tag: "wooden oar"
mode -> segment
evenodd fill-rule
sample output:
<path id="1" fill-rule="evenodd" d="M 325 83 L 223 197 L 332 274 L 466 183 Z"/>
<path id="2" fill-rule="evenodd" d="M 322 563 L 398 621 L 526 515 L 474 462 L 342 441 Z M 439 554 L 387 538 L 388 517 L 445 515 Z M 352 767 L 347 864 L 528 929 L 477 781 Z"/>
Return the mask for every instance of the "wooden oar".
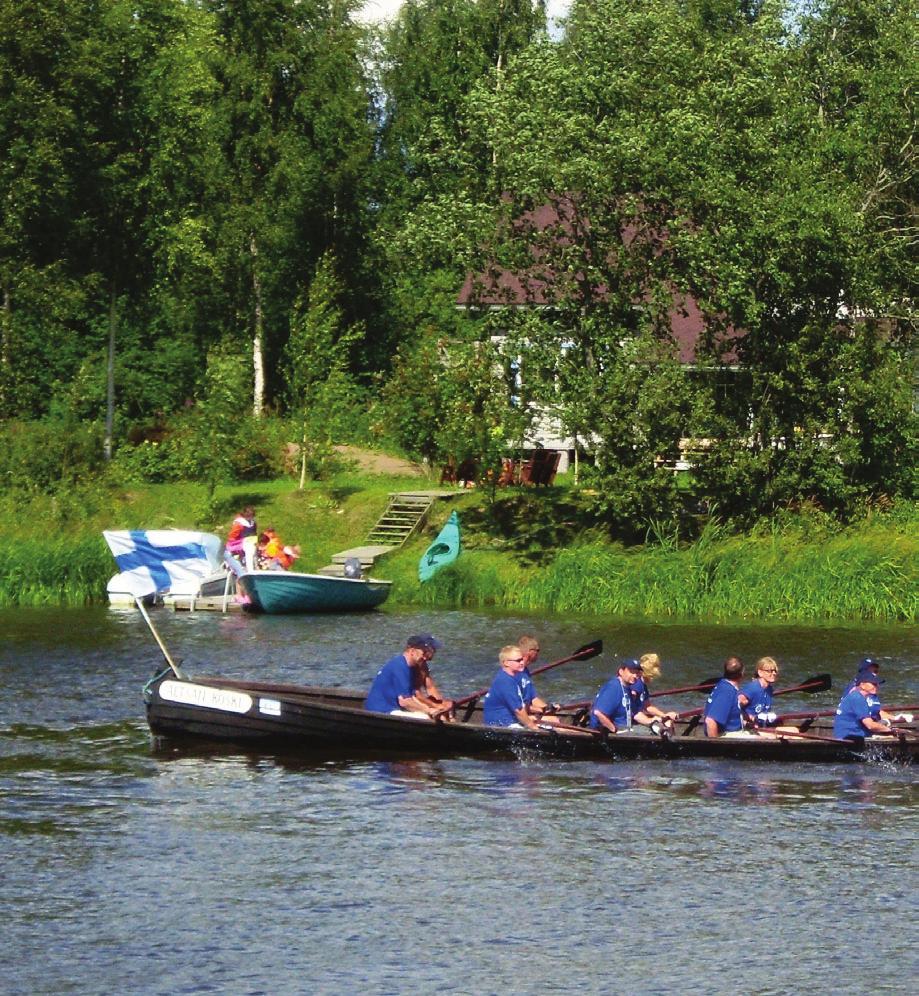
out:
<path id="1" fill-rule="evenodd" d="M 836 715 L 836 709 L 831 710 L 811 711 L 804 711 L 785 713 L 778 717 L 779 723 L 792 719 L 801 719 L 799 718 L 809 719 L 824 718 Z M 884 706 L 884 711 L 889 713 L 912 712 L 919 711 L 919 704 L 906 705 Z"/>
<path id="2" fill-rule="evenodd" d="M 798 685 L 775 690 L 773 696 L 788 694 L 801 691 L 812 693 L 828 690 L 832 685 L 832 677 L 828 674 L 821 674 L 810 677 Z M 676 719 L 684 719 L 700 715 L 704 712 L 704 707 L 679 712 Z"/>
<path id="3" fill-rule="evenodd" d="M 695 691 L 709 692 L 720 681 L 720 677 L 715 677 L 706 680 L 700 684 L 650 692 L 649 697 L 667 696 Z M 567 703 L 563 704 L 559 707 L 559 711 L 571 711 L 586 708 L 592 704 L 593 700 L 585 700 L 574 703 Z"/>
<path id="4" fill-rule="evenodd" d="M 588 660 L 600 654 L 603 649 L 602 640 L 596 640 L 581 647 L 572 654 L 566 657 L 533 669 L 530 675 L 534 676 L 566 663 L 576 660 Z M 455 707 L 464 706 L 479 699 L 489 691 L 490 685 L 453 702 Z"/>

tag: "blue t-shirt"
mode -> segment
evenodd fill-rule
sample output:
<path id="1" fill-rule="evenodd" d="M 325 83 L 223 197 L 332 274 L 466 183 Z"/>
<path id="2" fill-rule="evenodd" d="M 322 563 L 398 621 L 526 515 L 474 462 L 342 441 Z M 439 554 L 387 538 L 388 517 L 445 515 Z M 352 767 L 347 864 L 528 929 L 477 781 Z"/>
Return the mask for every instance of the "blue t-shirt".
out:
<path id="1" fill-rule="evenodd" d="M 388 660 L 378 672 L 375 678 L 364 704 L 365 710 L 377 712 L 388 713 L 400 708 L 399 697 L 411 697 L 413 693 L 412 669 L 402 653 Z"/>
<path id="2" fill-rule="evenodd" d="M 631 727 L 631 708 L 629 690 L 629 686 L 623 684 L 618 675 L 609 680 L 600 690 L 591 707 L 590 722 L 590 728 L 597 729 L 602 727 L 600 720 L 595 716 L 594 711 L 598 710 L 614 723 L 617 730 Z"/>
<path id="3" fill-rule="evenodd" d="M 531 674 L 528 668 L 524 668 L 518 677 L 526 705 L 531 704 L 536 696 Z"/>
<path id="4" fill-rule="evenodd" d="M 501 668 L 497 674 L 484 700 L 483 713 L 485 725 L 508 726 L 520 722 L 515 712 L 526 706 L 522 674 L 516 675 L 509 674 Z"/>
<path id="5" fill-rule="evenodd" d="M 759 726 L 774 725 L 760 719 L 761 715 L 772 712 L 773 690 L 771 684 L 763 687 L 758 679 L 757 679 L 741 687 L 741 692 L 749 701 L 743 708 L 744 715 L 755 721 Z"/>
<path id="6" fill-rule="evenodd" d="M 861 721 L 866 718 L 870 718 L 872 706 L 869 700 L 855 688 L 844 696 L 837 707 L 833 730 L 834 737 L 841 739 L 849 737 L 864 737 L 870 734 Z"/>
<path id="7" fill-rule="evenodd" d="M 882 707 L 879 698 L 873 693 L 869 693 L 867 700 L 871 709 L 871 718 L 880 721 L 880 715 Z M 853 679 L 844 690 L 842 700 L 857 686 L 857 680 Z"/>
<path id="8" fill-rule="evenodd" d="M 629 688 L 630 704 L 631 715 L 634 716 L 639 712 L 643 710 L 648 703 L 650 698 L 650 694 L 648 689 L 642 678 L 638 678 Z"/>
<path id="9" fill-rule="evenodd" d="M 713 690 L 707 700 L 703 715 L 705 719 L 711 718 L 718 724 L 720 733 L 735 732 L 744 729 L 738 697 L 738 690 L 728 679 L 722 678 Z"/>

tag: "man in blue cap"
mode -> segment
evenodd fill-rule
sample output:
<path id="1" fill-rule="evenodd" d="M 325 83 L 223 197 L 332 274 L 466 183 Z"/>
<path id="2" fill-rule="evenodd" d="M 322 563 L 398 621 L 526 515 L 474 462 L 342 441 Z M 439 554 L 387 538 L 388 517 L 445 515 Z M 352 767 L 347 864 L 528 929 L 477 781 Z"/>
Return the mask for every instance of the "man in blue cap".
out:
<path id="1" fill-rule="evenodd" d="M 878 685 L 883 684 L 884 680 L 879 678 L 879 663 L 874 659 L 869 657 L 862 660 L 858 668 L 856 676 L 849 684 L 843 694 L 843 698 L 854 689 L 865 675 L 878 677 Z M 868 703 L 871 708 L 871 715 L 873 719 L 889 723 L 893 716 L 881 709 L 881 704 L 876 692 L 868 696 Z"/>
<path id="2" fill-rule="evenodd" d="M 886 715 L 880 708 L 878 689 L 883 680 L 870 670 L 866 669 L 857 675 L 854 688 L 843 696 L 837 708 L 834 721 L 833 734 L 835 738 L 851 740 L 858 743 L 863 742 L 866 736 L 890 734 L 890 720 L 881 718 Z M 872 714 L 876 707 L 878 715 L 876 719 Z"/>
<path id="3" fill-rule="evenodd" d="M 398 715 L 408 715 L 418 718 L 442 719 L 453 704 L 437 703 L 425 700 L 417 694 L 419 670 L 442 644 L 430 634 L 424 633 L 410 637 L 406 642 L 405 650 L 385 663 L 376 676 L 364 704 L 365 710 Z"/>
<path id="4" fill-rule="evenodd" d="M 627 732 L 631 730 L 632 720 L 630 688 L 638 678 L 641 671 L 641 664 L 636 659 L 629 659 L 622 662 L 618 669 L 617 674 L 602 686 L 591 707 L 589 726 L 594 730 L 606 730 L 611 733 Z"/>
<path id="5" fill-rule="evenodd" d="M 879 675 L 879 663 L 873 658 L 867 657 L 859 664 L 855 678 L 850 681 L 843 694 L 846 694 L 855 688 L 861 675 L 867 672 L 875 675 Z"/>

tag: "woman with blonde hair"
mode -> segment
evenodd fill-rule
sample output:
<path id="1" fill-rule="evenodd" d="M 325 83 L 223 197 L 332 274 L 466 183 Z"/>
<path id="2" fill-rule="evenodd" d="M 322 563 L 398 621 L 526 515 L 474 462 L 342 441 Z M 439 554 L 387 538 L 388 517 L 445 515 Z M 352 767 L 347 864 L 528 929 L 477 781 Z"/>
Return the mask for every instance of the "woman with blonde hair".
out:
<path id="1" fill-rule="evenodd" d="M 659 735 L 666 731 L 673 732 L 673 722 L 677 717 L 677 712 L 666 712 L 650 702 L 650 694 L 647 683 L 659 677 L 661 673 L 660 658 L 656 653 L 646 653 L 639 659 L 639 674 L 637 680 L 630 686 L 631 708 L 633 727 L 648 727 L 652 733 Z"/>
<path id="2" fill-rule="evenodd" d="M 739 701 L 745 723 L 759 731 L 786 733 L 798 733 L 797 727 L 777 727 L 777 716 L 772 707 L 773 699 L 773 686 L 779 675 L 779 665 L 774 658 L 767 656 L 759 659 L 755 666 L 755 679 L 743 685 L 740 689 Z"/>

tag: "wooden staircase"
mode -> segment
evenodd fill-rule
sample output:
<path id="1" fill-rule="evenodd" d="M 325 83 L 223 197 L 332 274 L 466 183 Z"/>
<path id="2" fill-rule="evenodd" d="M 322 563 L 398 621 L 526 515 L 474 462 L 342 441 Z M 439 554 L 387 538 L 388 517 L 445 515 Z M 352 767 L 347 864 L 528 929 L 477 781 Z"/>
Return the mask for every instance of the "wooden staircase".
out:
<path id="1" fill-rule="evenodd" d="M 394 549 L 401 547 L 423 522 L 435 500 L 436 496 L 429 492 L 404 492 L 390 495 L 389 505 L 379 520 L 369 533 L 367 539 L 368 544 L 387 545 Z"/>
<path id="2" fill-rule="evenodd" d="M 318 573 L 330 576 L 343 576 L 345 561 L 352 558 L 359 559 L 362 574 L 366 575 L 373 566 L 375 559 L 402 546 L 421 525 L 435 501 L 442 497 L 451 497 L 456 492 L 439 490 L 422 492 L 403 492 L 390 494 L 388 506 L 376 524 L 370 531 L 364 545 L 337 553 L 332 556 L 332 563 L 319 569 Z"/>

